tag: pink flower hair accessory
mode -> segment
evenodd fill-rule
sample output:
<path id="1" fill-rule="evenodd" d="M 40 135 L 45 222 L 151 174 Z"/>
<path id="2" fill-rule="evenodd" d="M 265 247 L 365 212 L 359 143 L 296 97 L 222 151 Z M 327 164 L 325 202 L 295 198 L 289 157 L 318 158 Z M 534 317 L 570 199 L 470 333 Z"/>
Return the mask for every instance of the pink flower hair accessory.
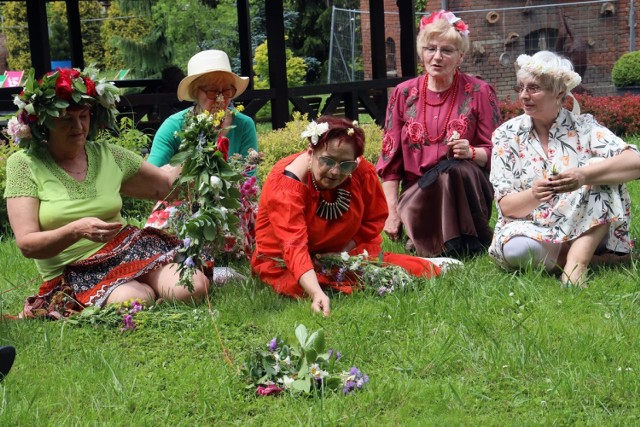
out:
<path id="1" fill-rule="evenodd" d="M 441 11 L 432 13 L 427 17 L 422 17 L 421 22 L 420 20 L 419 31 L 423 30 L 425 26 L 430 24 L 440 19 L 445 19 L 450 24 L 463 36 L 469 36 L 469 28 L 467 24 L 460 18 L 456 16 L 453 12 L 449 11 L 441 10 Z"/>

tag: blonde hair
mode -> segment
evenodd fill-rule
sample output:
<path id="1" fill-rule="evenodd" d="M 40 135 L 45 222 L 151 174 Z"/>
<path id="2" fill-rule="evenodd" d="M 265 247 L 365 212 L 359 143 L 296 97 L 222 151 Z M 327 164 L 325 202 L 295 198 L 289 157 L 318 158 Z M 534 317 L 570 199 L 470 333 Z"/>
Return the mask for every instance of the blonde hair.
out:
<path id="1" fill-rule="evenodd" d="M 446 19 L 442 18 L 436 20 L 433 22 L 424 26 L 417 36 L 417 49 L 419 58 L 423 61 L 423 50 L 430 42 L 436 39 L 443 39 L 453 44 L 463 55 L 469 50 L 470 44 L 469 37 L 462 34 L 451 24 Z"/>

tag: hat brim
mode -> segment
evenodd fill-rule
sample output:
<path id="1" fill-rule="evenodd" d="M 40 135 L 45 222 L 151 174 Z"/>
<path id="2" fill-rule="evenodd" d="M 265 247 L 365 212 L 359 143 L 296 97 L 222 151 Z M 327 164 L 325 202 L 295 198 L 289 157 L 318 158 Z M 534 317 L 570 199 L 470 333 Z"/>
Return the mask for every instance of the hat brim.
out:
<path id="1" fill-rule="evenodd" d="M 234 82 L 233 84 L 236 89 L 236 94 L 231 98 L 234 99 L 240 96 L 247 89 L 249 82 L 249 77 L 241 77 L 232 72 L 221 70 L 213 70 L 188 76 L 182 79 L 178 86 L 177 92 L 177 96 L 180 101 L 196 101 L 189 92 L 189 88 L 192 82 L 204 75 L 216 73 L 225 73 L 233 77 Z"/>

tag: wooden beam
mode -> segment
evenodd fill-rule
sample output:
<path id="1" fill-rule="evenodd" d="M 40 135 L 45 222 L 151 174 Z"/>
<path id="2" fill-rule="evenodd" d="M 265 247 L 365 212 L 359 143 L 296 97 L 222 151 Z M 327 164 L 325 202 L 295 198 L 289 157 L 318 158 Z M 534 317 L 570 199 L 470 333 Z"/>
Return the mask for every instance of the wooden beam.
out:
<path id="1" fill-rule="evenodd" d="M 415 8 L 412 0 L 397 0 L 397 4 L 399 12 L 400 22 L 400 44 L 401 66 L 401 72 L 403 77 L 415 77 L 417 74 L 417 67 L 415 15 Z"/>
<path id="2" fill-rule="evenodd" d="M 71 57 L 72 67 L 82 69 L 85 67 L 83 53 L 83 48 L 79 4 L 79 0 L 65 0 L 66 4 L 66 10 L 69 32 L 69 40 L 71 52 Z"/>
<path id="3" fill-rule="evenodd" d="M 369 0 L 370 18 L 370 25 L 372 72 L 372 79 L 382 78 L 386 78 L 386 46 L 385 33 L 384 10 L 384 2 L 377 0 Z"/>
<path id="4" fill-rule="evenodd" d="M 250 77 L 250 81 L 248 89 L 253 89 L 252 57 L 251 40 L 250 15 L 249 12 L 249 0 L 237 0 L 236 4 L 237 6 L 238 29 L 239 35 L 240 56 L 241 66 L 241 75 Z"/>
<path id="5" fill-rule="evenodd" d="M 265 5 L 265 9 L 267 36 L 267 42 L 269 66 L 269 75 L 270 87 L 275 90 L 276 95 L 271 101 L 272 125 L 274 129 L 284 127 L 289 118 L 288 103 L 288 83 L 287 78 L 286 55 L 283 0 L 269 0 Z"/>
<path id="6" fill-rule="evenodd" d="M 49 41 L 46 8 L 46 0 L 30 0 L 26 2 L 29 42 L 31 54 L 31 61 L 37 77 L 41 76 L 50 71 L 51 65 L 50 45 Z"/>

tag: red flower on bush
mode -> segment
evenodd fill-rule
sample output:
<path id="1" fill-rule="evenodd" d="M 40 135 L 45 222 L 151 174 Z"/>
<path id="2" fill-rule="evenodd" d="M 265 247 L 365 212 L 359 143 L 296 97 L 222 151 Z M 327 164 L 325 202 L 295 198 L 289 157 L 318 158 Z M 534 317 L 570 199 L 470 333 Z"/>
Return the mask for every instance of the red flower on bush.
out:
<path id="1" fill-rule="evenodd" d="M 223 136 L 219 136 L 217 142 L 217 147 L 220 152 L 222 152 L 223 157 L 226 162 L 228 158 L 229 144 L 229 140 L 227 137 Z"/>

